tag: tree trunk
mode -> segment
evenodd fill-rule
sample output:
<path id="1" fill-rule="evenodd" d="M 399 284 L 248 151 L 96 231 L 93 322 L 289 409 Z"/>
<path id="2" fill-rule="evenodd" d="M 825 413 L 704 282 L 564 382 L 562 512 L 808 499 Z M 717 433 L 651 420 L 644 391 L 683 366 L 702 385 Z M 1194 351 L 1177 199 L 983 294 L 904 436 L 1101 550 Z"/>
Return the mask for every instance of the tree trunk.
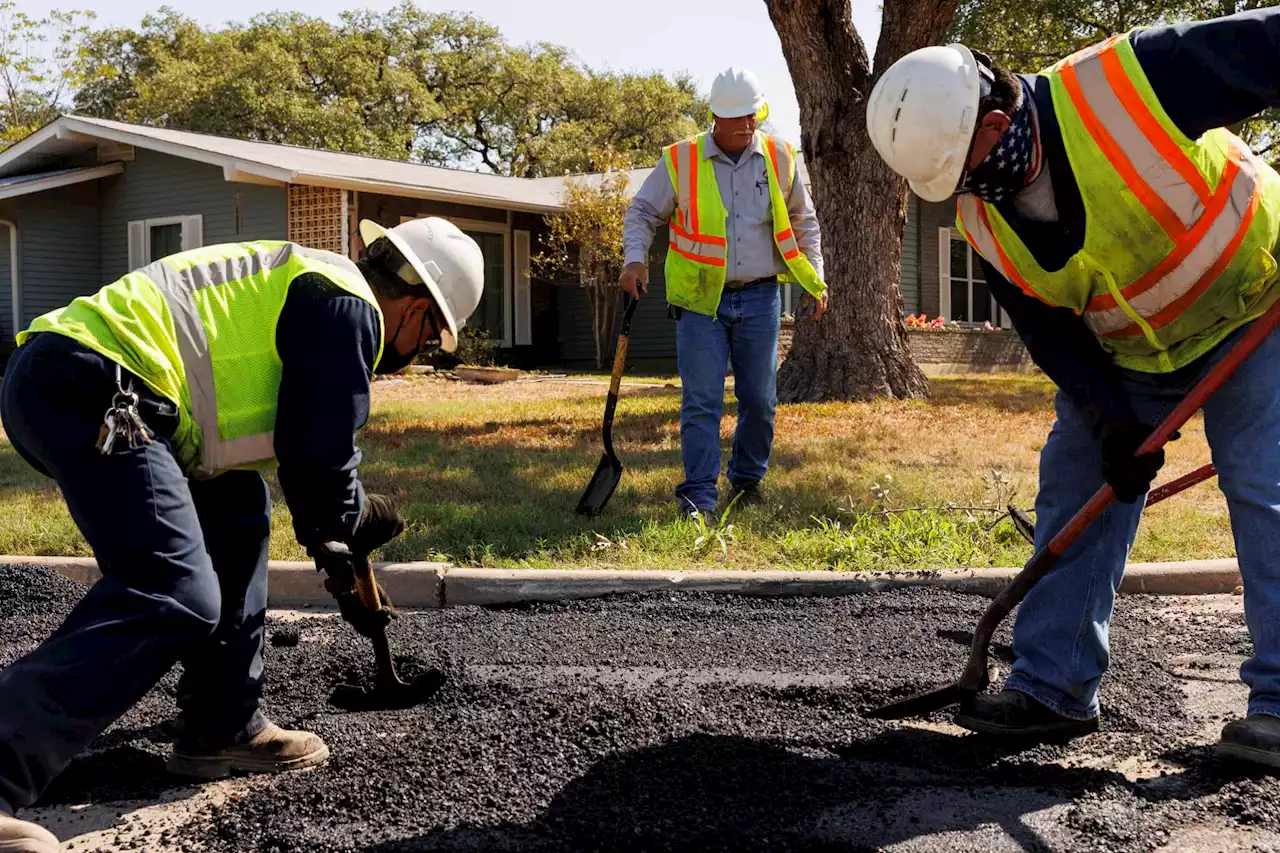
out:
<path id="1" fill-rule="evenodd" d="M 852 26 L 850 0 L 765 0 L 784 52 L 799 101 L 802 148 L 811 180 L 823 238 L 826 280 L 830 288 L 830 309 L 820 322 L 798 316 L 790 354 L 779 371 L 778 398 L 785 402 L 864 400 L 880 397 L 913 398 L 927 395 L 927 381 L 910 355 L 900 290 L 902 232 L 905 220 L 905 182 L 887 167 L 873 148 L 865 129 L 865 108 L 874 80 L 864 44 Z M 907 52 L 936 42 L 954 17 L 955 0 L 884 0 L 882 26 L 874 67 L 883 69 Z"/>

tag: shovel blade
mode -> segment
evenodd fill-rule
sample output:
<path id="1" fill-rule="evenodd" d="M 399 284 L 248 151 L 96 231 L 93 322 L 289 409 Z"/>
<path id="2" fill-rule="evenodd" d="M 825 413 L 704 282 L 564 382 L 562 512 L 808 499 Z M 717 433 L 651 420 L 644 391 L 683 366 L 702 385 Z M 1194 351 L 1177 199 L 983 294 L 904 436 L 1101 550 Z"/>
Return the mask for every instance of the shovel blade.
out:
<path id="1" fill-rule="evenodd" d="M 595 516 L 602 512 L 620 481 L 623 470 L 623 466 L 619 459 L 606 453 L 602 457 L 593 475 L 576 508 L 578 515 Z"/>
<path id="2" fill-rule="evenodd" d="M 405 710 L 427 702 L 442 689 L 448 678 L 440 669 L 432 668 L 407 682 L 397 679 L 387 682 L 375 684 L 372 688 L 346 684 L 338 685 L 331 694 L 329 702 L 333 707 L 352 712 L 363 712 Z"/>
<path id="3" fill-rule="evenodd" d="M 975 692 L 961 686 L 959 682 L 954 682 L 941 688 L 894 702 L 865 712 L 864 716 L 872 719 L 895 720 L 927 715 L 958 703 L 968 694 Z"/>

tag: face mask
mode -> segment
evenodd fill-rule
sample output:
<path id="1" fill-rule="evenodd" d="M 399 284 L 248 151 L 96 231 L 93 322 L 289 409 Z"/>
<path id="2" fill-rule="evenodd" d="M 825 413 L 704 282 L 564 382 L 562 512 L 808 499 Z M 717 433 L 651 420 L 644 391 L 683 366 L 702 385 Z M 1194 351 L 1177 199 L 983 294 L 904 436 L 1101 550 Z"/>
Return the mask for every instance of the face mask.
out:
<path id="1" fill-rule="evenodd" d="M 1012 118 L 1011 125 L 985 159 L 966 176 L 963 189 L 991 204 L 998 204 L 1007 200 L 1025 187 L 1034 165 L 1038 165 L 1038 154 L 1036 148 L 1037 136 L 1030 94 L 1024 89 L 1023 103 Z"/>
<path id="2" fill-rule="evenodd" d="M 427 322 L 427 315 L 424 311 L 418 344 L 413 351 L 406 355 L 399 352 L 394 348 L 394 343 L 398 338 L 406 319 L 403 313 L 395 332 L 389 337 L 384 345 L 382 353 L 374 372 L 381 375 L 395 374 L 410 364 L 416 356 L 439 349 L 441 342 L 438 335 L 433 339 L 427 339 L 427 335 L 431 328 Z"/>

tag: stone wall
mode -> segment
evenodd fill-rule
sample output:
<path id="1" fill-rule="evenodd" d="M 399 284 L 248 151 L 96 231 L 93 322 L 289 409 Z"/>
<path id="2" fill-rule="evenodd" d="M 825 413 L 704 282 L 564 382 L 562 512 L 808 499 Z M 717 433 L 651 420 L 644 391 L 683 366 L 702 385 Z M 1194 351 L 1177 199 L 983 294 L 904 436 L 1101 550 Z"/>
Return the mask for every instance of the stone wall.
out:
<path id="1" fill-rule="evenodd" d="M 1020 340 L 1013 331 L 1003 330 L 991 332 L 979 330 L 930 330 L 908 329 L 907 333 L 913 357 L 927 376 L 952 373 L 1017 372 L 1029 372 L 1035 368 Z M 784 321 L 780 330 L 779 345 L 779 359 L 784 359 L 789 351 L 792 339 L 792 322 Z"/>

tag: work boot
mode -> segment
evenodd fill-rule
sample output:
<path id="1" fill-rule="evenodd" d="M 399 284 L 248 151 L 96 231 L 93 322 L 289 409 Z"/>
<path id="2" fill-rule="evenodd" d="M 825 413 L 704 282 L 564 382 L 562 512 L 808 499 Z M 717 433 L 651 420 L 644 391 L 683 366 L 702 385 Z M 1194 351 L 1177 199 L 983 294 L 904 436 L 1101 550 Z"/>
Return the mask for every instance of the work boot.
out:
<path id="1" fill-rule="evenodd" d="M 731 490 L 726 506 L 731 505 L 736 509 L 740 509 L 750 506 L 756 506 L 764 504 L 759 490 L 758 483 L 752 483 L 741 487 L 734 485 Z M 737 504 L 732 503 L 736 498 Z"/>
<path id="2" fill-rule="evenodd" d="M 1245 761 L 1273 768 L 1280 768 L 1280 718 L 1264 714 L 1253 714 L 1244 719 L 1232 721 L 1223 728 L 1216 750 L 1219 756 Z"/>
<path id="3" fill-rule="evenodd" d="M 60 845 L 56 837 L 45 829 L 35 824 L 17 819 L 0 811 L 0 853 L 59 853 Z"/>
<path id="4" fill-rule="evenodd" d="M 1017 691 L 1007 689 L 997 694 L 981 694 L 963 703 L 955 718 L 955 724 L 971 731 L 987 735 L 1000 735 L 1042 741 L 1071 738 L 1098 731 L 1098 720 L 1096 716 L 1083 721 L 1060 715 L 1028 695 Z"/>
<path id="5" fill-rule="evenodd" d="M 292 731 L 270 724 L 260 733 L 245 743 L 210 751 L 182 744 L 176 746 L 167 764 L 169 772 L 179 775 L 208 779 L 220 779 L 236 773 L 273 773 L 304 769 L 318 765 L 329 759 L 329 749 L 319 736 L 305 731 Z"/>

